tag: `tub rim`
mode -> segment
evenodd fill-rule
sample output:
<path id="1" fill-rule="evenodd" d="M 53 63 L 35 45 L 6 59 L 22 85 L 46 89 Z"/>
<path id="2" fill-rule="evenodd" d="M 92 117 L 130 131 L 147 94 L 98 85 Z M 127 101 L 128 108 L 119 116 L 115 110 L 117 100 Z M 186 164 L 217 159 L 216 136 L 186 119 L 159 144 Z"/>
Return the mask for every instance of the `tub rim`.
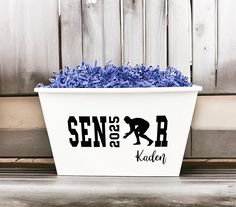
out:
<path id="1" fill-rule="evenodd" d="M 202 87 L 197 85 L 193 85 L 192 87 L 160 87 L 140 88 L 44 88 L 42 87 L 34 88 L 34 92 L 43 93 L 96 93 L 94 94 L 99 93 L 159 93 L 178 92 L 195 92 L 202 91 Z"/>

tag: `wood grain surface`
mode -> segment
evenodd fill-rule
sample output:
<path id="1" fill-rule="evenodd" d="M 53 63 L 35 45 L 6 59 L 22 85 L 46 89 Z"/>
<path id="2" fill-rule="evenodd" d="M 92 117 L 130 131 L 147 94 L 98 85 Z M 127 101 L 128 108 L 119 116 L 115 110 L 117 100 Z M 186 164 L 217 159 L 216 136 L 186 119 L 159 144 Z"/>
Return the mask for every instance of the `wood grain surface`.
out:
<path id="1" fill-rule="evenodd" d="M 33 94 L 34 87 L 40 82 L 47 82 L 49 76 L 53 71 L 57 71 L 59 68 L 59 49 L 58 26 L 58 0 L 52 0 L 49 1 L 25 0 L 20 1 L 16 0 L 12 0 L 6 1 L 0 1 L 0 82 L 0 94 L 8 95 L 13 94 Z"/>

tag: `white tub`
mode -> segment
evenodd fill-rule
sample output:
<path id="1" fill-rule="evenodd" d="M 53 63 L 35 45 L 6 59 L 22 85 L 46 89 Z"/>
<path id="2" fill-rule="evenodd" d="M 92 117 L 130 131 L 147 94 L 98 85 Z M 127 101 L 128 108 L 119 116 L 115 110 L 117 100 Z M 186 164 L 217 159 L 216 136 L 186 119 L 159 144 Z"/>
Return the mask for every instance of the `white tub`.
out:
<path id="1" fill-rule="evenodd" d="M 64 89 L 38 88 L 34 90 L 39 93 L 40 100 L 55 162 L 58 175 L 77 175 L 110 176 L 178 176 L 180 171 L 189 131 L 193 113 L 198 91 L 203 88 L 195 85 L 191 87 L 159 88 L 132 88 L 118 89 L 114 88 L 98 89 L 76 89 L 68 88 Z M 134 130 L 126 139 L 122 137 L 133 128 Z M 136 134 L 140 140 L 138 144 Z M 164 139 L 166 133 L 166 142 Z M 124 121 L 125 116 L 127 123 Z"/>

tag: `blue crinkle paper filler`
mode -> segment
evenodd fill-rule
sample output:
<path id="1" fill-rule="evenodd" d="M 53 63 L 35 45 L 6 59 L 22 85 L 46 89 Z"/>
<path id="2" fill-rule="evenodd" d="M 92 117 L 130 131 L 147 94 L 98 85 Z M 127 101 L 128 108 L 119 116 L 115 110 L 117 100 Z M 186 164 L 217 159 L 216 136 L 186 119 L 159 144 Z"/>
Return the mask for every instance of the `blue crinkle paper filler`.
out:
<path id="1" fill-rule="evenodd" d="M 93 66 L 83 61 L 82 64 L 72 68 L 66 67 L 62 70 L 54 74 L 49 80 L 50 84 L 45 86 L 45 85 L 41 83 L 36 87 L 57 88 L 129 88 L 152 87 L 191 87 L 192 83 L 188 81 L 188 77 L 184 76 L 181 72 L 176 69 L 172 67 L 168 67 L 164 70 L 160 70 L 159 66 L 154 67 L 141 64 L 133 67 L 128 64 L 120 66 L 117 66 L 109 62 L 104 67 L 98 66 L 96 62 Z"/>

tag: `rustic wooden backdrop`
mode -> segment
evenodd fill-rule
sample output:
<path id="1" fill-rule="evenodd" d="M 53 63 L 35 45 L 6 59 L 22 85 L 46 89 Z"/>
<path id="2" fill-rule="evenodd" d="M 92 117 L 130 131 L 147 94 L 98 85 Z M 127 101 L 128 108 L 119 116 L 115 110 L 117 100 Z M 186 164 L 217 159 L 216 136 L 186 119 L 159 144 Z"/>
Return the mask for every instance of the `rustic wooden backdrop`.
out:
<path id="1" fill-rule="evenodd" d="M 203 86 L 204 90 L 199 96 L 186 151 L 186 157 L 229 158 L 236 157 L 236 38 L 236 0 L 60 0 L 0 0 L 0 157 L 51 157 L 51 152 L 38 98 L 33 92 L 33 89 L 38 82 L 47 82 L 49 75 L 63 66 L 75 66 L 85 59 L 90 62 L 98 61 L 102 65 L 111 60 L 116 64 L 122 64 L 128 62 L 133 65 L 137 63 L 145 63 L 149 65 L 159 64 L 162 68 L 169 66 L 177 67 L 195 83 Z"/>

